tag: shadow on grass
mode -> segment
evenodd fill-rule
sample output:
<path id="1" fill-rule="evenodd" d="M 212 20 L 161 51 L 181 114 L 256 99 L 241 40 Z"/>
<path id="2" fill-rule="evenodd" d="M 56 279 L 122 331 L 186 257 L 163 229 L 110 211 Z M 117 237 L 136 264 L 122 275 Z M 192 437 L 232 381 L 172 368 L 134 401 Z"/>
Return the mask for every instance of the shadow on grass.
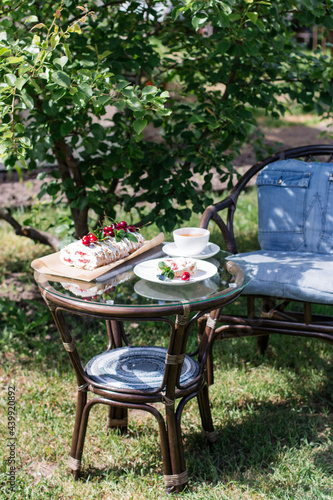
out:
<path id="1" fill-rule="evenodd" d="M 277 404 L 272 402 L 262 401 L 256 401 L 251 404 L 251 413 L 247 408 L 247 414 L 236 419 L 231 417 L 223 426 L 215 426 L 217 433 L 217 442 L 209 446 L 203 434 L 192 434 L 187 436 L 185 446 L 188 471 L 192 481 L 209 483 L 213 486 L 219 483 L 228 483 L 233 480 L 251 487 L 258 486 L 281 467 L 292 467 L 294 463 L 296 471 L 300 466 L 299 459 L 304 460 L 304 468 L 309 467 L 308 462 L 312 462 L 314 468 L 319 469 L 318 475 L 333 476 L 332 455 L 332 446 L 327 444 L 328 439 L 332 440 L 332 434 L 327 435 L 327 430 L 332 425 L 333 417 L 327 413 L 333 406 L 326 404 L 327 395 L 325 387 L 317 394 L 313 395 L 306 407 L 296 399 Z M 312 407 L 316 407 L 317 414 L 312 412 Z M 326 445 L 326 450 L 319 449 Z M 307 480 L 304 476 L 304 486 Z M 242 413 L 241 406 L 238 412 Z"/>
<path id="2" fill-rule="evenodd" d="M 219 484 L 229 484 L 234 481 L 248 488 L 262 489 L 263 482 L 274 481 L 273 477 L 276 470 L 295 466 L 295 475 L 300 468 L 308 468 L 309 473 L 312 473 L 307 462 L 312 461 L 312 467 L 318 468 L 318 475 L 328 477 L 328 483 L 333 474 L 332 459 L 332 446 L 328 446 L 325 450 L 320 449 L 329 436 L 323 437 L 324 432 L 332 425 L 332 417 L 326 411 L 326 386 L 309 400 L 309 404 L 307 408 L 295 399 L 290 399 L 286 402 L 278 403 L 257 400 L 252 403 L 251 413 L 236 419 L 231 417 L 223 426 L 216 426 L 217 440 L 213 445 L 209 444 L 202 432 L 185 432 L 184 438 L 185 458 L 190 481 L 189 493 L 193 484 L 208 484 L 212 489 Z M 162 462 L 157 431 L 152 431 L 151 440 L 146 443 L 144 456 L 125 457 L 123 463 L 115 463 L 110 466 L 95 467 L 91 464 L 84 465 L 79 481 L 92 481 L 97 483 L 110 480 L 122 482 L 128 475 L 150 477 L 153 470 L 163 483 Z M 307 475 L 299 475 L 297 485 L 291 483 L 292 487 L 307 489 Z M 141 433 L 135 431 L 133 438 L 138 439 Z M 281 486 L 271 484 L 272 492 Z M 315 414 L 310 409 L 314 405 L 319 413 Z M 243 409 L 241 403 L 238 409 L 241 413 Z M 302 459 L 305 465 L 299 464 Z"/>

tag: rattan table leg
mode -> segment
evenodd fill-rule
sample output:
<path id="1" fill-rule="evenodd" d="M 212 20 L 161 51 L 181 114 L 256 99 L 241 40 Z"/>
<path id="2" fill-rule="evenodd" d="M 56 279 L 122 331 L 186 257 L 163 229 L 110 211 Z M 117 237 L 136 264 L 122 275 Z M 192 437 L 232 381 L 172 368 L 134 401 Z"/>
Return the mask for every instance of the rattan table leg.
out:
<path id="1" fill-rule="evenodd" d="M 128 418 L 128 410 L 125 408 L 118 407 L 112 406 L 108 406 L 107 429 L 109 430 L 115 428 L 121 429 L 120 430 L 122 434 L 127 432 Z"/>

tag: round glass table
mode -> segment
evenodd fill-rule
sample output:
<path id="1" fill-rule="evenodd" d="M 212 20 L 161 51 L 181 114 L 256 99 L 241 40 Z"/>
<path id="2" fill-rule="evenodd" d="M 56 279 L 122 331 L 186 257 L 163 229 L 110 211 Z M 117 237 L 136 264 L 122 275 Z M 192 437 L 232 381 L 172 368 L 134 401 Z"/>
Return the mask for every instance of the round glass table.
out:
<path id="1" fill-rule="evenodd" d="M 77 397 L 76 414 L 69 463 L 69 468 L 76 479 L 79 475 L 87 424 L 91 408 L 96 404 L 108 405 L 107 426 L 125 430 L 127 426 L 127 410 L 133 408 L 148 411 L 158 420 L 163 463 L 165 485 L 168 491 L 181 491 L 188 483 L 180 426 L 182 410 L 190 399 L 197 397 L 203 428 L 209 440 L 213 442 L 216 438 L 210 411 L 207 378 L 207 359 L 210 355 L 216 323 L 221 308 L 235 300 L 252 278 L 247 262 L 221 251 L 212 258 L 198 262 L 199 270 L 192 282 L 160 280 L 156 258 L 164 261 L 167 257 L 161 255 L 160 247 L 115 269 L 104 281 L 85 282 L 35 271 L 35 279 L 46 303 L 51 311 L 64 347 L 70 358 L 77 380 Z M 107 349 L 93 357 L 84 366 L 79 353 L 79 347 L 73 338 L 66 316 L 67 313 L 105 320 L 108 339 Z M 134 322 L 154 321 L 166 323 L 170 331 L 167 347 L 131 344 L 124 327 L 127 321 Z M 187 342 L 190 328 L 196 321 L 201 325 L 198 346 L 194 353 L 187 353 Z M 161 403 L 161 410 L 157 409 L 156 403 Z M 93 397 L 88 398 L 88 393 L 94 393 Z"/>

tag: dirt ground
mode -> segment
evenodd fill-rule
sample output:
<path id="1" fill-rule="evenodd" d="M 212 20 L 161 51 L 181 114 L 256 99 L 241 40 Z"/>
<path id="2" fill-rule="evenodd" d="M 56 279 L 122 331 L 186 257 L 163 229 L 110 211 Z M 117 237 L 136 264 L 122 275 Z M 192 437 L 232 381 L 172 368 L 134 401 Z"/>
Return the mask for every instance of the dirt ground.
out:
<path id="1" fill-rule="evenodd" d="M 12 207 L 25 206 L 33 204 L 39 191 L 41 186 L 45 181 L 38 180 L 35 175 L 25 176 L 24 180 L 20 182 L 15 171 L 10 177 L 6 172 L 0 172 L 0 182 L 1 186 L 0 199 L 0 207 Z M 314 127 L 308 127 L 301 124 L 289 127 L 273 128 L 264 131 L 266 144 L 275 145 L 276 150 L 280 150 L 305 145 L 323 143 L 331 143 L 332 141 L 319 138 L 319 134 L 327 129 L 325 123 Z M 255 161 L 253 150 L 250 146 L 245 148 L 241 155 L 237 158 L 236 167 L 243 167 L 247 168 L 252 165 Z M 221 184 L 217 174 L 213 178 L 213 189 L 220 192 L 225 186 Z M 293 117 L 293 122 L 295 121 L 295 117 Z"/>

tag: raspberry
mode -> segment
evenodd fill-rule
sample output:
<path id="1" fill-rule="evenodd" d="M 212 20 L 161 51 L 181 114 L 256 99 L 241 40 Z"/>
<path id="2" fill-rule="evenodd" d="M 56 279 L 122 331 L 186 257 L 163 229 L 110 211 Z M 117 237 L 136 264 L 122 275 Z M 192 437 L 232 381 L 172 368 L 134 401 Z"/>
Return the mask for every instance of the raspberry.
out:
<path id="1" fill-rule="evenodd" d="M 181 279 L 185 281 L 189 281 L 190 279 L 190 273 L 185 271 L 182 275 L 181 278 Z"/>

